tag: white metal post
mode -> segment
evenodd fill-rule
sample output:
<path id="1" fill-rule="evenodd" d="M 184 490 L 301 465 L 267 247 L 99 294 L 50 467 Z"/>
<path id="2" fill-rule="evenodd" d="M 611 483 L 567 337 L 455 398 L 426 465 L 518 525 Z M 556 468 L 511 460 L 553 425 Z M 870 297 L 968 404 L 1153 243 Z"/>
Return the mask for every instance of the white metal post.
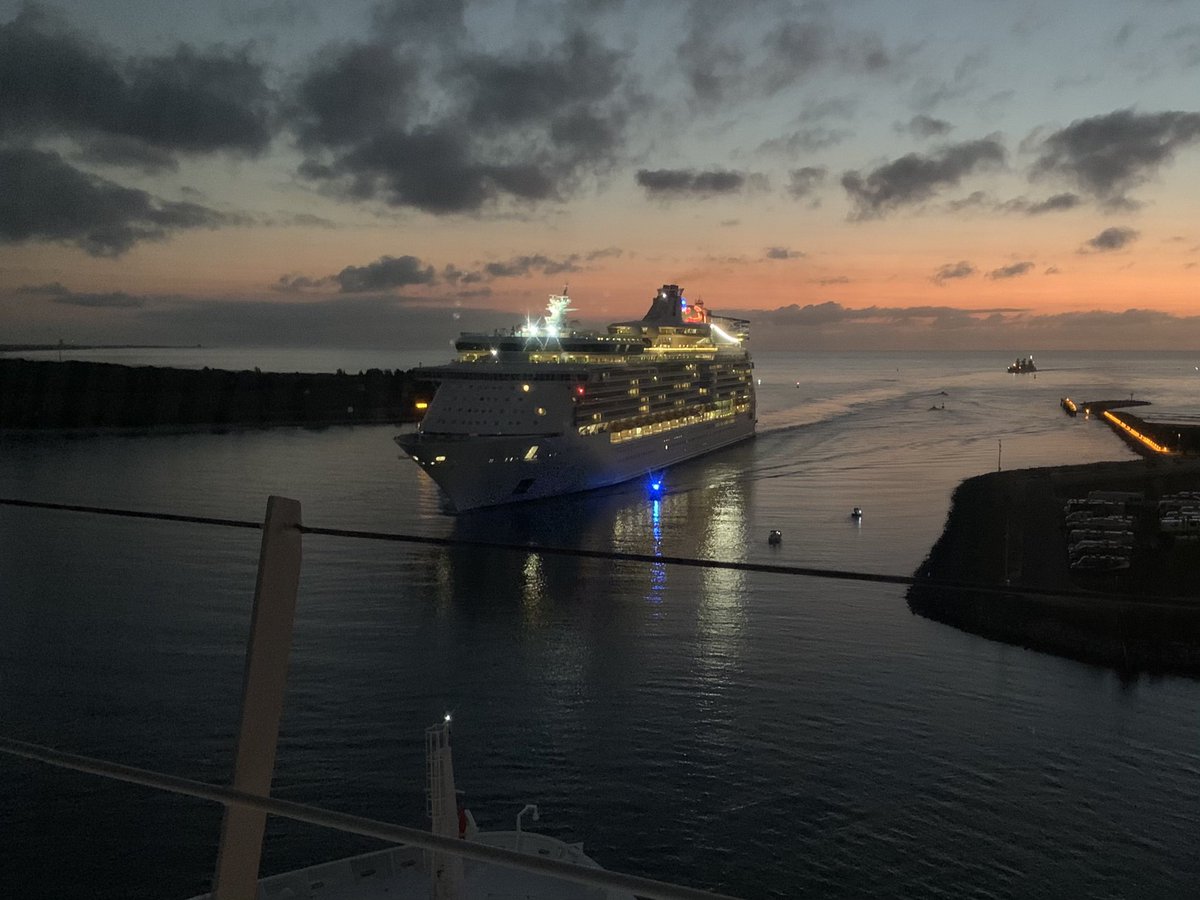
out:
<path id="1" fill-rule="evenodd" d="M 242 715 L 237 741 L 233 782 L 233 789 L 268 798 L 270 794 L 292 637 L 301 561 L 301 509 L 299 501 L 270 495 L 264 523 L 254 604 L 244 673 Z M 222 827 L 213 890 L 214 900 L 252 900 L 256 896 L 266 812 L 235 805 L 227 805 Z"/>

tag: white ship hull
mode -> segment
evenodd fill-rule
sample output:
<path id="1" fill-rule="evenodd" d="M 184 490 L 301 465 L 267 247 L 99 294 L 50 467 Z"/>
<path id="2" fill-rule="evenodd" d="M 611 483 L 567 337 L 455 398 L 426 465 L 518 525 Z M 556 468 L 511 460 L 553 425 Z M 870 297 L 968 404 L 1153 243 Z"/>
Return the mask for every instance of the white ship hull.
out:
<path id="1" fill-rule="evenodd" d="M 552 294 L 545 325 L 507 333 L 465 334 L 455 343 L 460 356 L 455 363 L 420 370 L 420 376 L 438 384 L 417 433 L 397 436 L 396 441 L 439 486 L 457 512 L 590 490 L 622 483 L 752 437 L 756 426 L 753 366 L 744 343 L 748 336 L 746 320 L 721 318 L 729 332 L 699 303 L 689 304 L 678 285 L 663 285 L 644 319 L 611 324 L 606 333 L 564 330 L 561 320 L 570 298 Z"/>
<path id="2" fill-rule="evenodd" d="M 607 434 L 580 435 L 571 431 L 555 435 L 473 436 L 469 438 L 416 433 L 398 436 L 395 441 L 424 468 L 425 472 L 437 483 L 457 512 L 590 490 L 620 484 L 750 438 L 756 430 L 753 414 L 741 414 L 724 420 L 708 421 L 616 444 L 611 443 Z M 526 459 L 531 446 L 537 446 L 536 459 Z M 432 463 L 439 455 L 444 461 Z"/>

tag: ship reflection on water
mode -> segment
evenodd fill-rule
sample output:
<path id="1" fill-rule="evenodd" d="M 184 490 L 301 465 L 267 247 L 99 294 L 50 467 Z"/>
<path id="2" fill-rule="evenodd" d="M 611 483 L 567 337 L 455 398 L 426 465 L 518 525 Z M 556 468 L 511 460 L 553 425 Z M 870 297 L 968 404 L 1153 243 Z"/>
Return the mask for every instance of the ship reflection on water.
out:
<path id="1" fill-rule="evenodd" d="M 676 466 L 661 480 L 658 492 L 649 481 L 584 494 L 478 511 L 454 517 L 452 537 L 459 540 L 726 561 L 746 558 L 747 506 L 752 485 L 740 475 L 744 451 L 732 448 L 700 464 Z M 746 588 L 742 572 L 573 557 L 531 550 L 524 553 L 493 547 L 454 547 L 438 553 L 450 562 L 445 569 L 449 581 L 438 583 L 447 593 L 446 602 L 468 608 L 481 601 L 503 604 L 508 594 L 521 606 L 526 627 L 554 622 L 554 607 L 588 602 L 620 604 L 623 598 L 639 597 L 652 616 L 660 616 L 677 591 L 699 600 L 686 606 L 696 610 L 705 644 L 723 641 L 731 629 L 736 630 Z"/>

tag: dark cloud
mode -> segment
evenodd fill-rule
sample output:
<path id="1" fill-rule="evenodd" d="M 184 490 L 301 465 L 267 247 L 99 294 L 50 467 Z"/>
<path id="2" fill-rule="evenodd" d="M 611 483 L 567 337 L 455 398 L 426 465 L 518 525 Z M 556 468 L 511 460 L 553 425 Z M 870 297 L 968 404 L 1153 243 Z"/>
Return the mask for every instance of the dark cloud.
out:
<path id="1" fill-rule="evenodd" d="M 1069 210 L 1078 207 L 1082 201 L 1078 195 L 1070 192 L 1055 194 L 1043 201 L 1029 204 L 1024 211 L 1031 215 L 1038 215 L 1043 213 Z"/>
<path id="2" fill-rule="evenodd" d="M 166 202 L 140 190 L 127 188 L 71 167 L 58 154 L 24 148 L 0 149 L 0 171 L 4 172 L 5 187 L 0 192 L 0 242 L 51 241 L 74 244 L 95 256 L 118 256 L 140 241 L 164 239 L 175 231 L 198 228 L 214 228 L 242 221 L 192 202 Z"/>
<path id="3" fill-rule="evenodd" d="M 250 153 L 262 152 L 271 139 L 271 96 L 265 85 L 262 65 L 251 60 L 246 50 L 228 55 L 221 52 L 201 53 L 181 44 L 172 56 L 140 59 L 133 63 L 124 122 L 127 133 L 154 145 L 186 152 L 203 153 L 219 150 L 235 150 Z"/>
<path id="4" fill-rule="evenodd" d="M 975 52 L 966 55 L 958 62 L 949 78 L 925 77 L 917 79 L 913 87 L 913 103 L 916 109 L 930 110 L 944 103 L 972 95 L 984 85 L 982 73 L 989 60 L 987 52 Z"/>
<path id="5" fill-rule="evenodd" d="M 935 118 L 925 114 L 914 115 L 907 123 L 896 125 L 896 130 L 901 133 L 906 133 L 918 138 L 940 137 L 949 133 L 952 129 L 951 123 Z"/>
<path id="6" fill-rule="evenodd" d="M 598 260 L 619 257 L 625 252 L 615 247 L 608 247 L 581 254 L 573 253 L 561 258 L 552 258 L 542 254 L 529 254 L 516 256 L 506 260 L 495 260 L 480 264 L 475 269 L 467 270 L 453 264 L 445 265 L 441 277 L 446 283 L 467 285 L 502 278 L 524 277 L 535 274 L 550 276 L 566 274 L 581 271 L 586 267 L 580 264 Z"/>
<path id="7" fill-rule="evenodd" d="M 827 170 L 823 167 L 813 167 L 809 166 L 791 170 L 789 174 L 790 179 L 787 190 L 792 197 L 798 199 L 812 198 L 824 181 L 827 175 Z"/>
<path id="8" fill-rule="evenodd" d="M 759 152 L 776 154 L 788 159 L 826 149 L 840 143 L 853 135 L 853 131 L 848 127 L 834 123 L 850 123 L 854 117 L 856 102 L 843 98 L 833 97 L 817 102 L 804 104 L 797 119 L 799 127 L 791 133 L 764 141 L 758 148 Z"/>
<path id="9" fill-rule="evenodd" d="M 58 282 L 36 285 L 27 285 L 19 287 L 13 291 L 13 296 L 45 298 L 53 303 L 83 307 L 123 309 L 142 308 L 146 303 L 145 299 L 125 292 L 77 293 Z"/>
<path id="10" fill-rule="evenodd" d="M 549 48 L 535 47 L 503 56 L 466 51 L 453 45 L 405 47 L 402 63 L 390 44 L 357 44 L 328 49 L 299 84 L 289 114 L 306 155 L 299 174 L 346 198 L 414 207 L 433 214 L 472 213 L 506 198 L 530 203 L 559 198 L 577 187 L 582 176 L 606 169 L 621 149 L 628 118 L 641 102 L 626 85 L 627 65 L 621 53 L 607 49 L 592 35 L 576 31 Z M 403 14 L 410 13 L 433 29 L 457 29 L 462 9 L 443 11 L 437 3 L 395 3 L 380 8 L 379 15 L 403 31 Z"/>
<path id="11" fill-rule="evenodd" d="M 98 135 L 82 139 L 81 149 L 75 158 L 85 163 L 138 169 L 149 175 L 178 171 L 178 162 L 171 152 L 136 139 L 120 135 Z"/>
<path id="12" fill-rule="evenodd" d="M 949 201 L 945 204 L 946 209 L 952 212 L 960 212 L 965 210 L 994 208 L 997 204 L 989 195 L 982 191 L 973 191 L 969 195 Z"/>
<path id="13" fill-rule="evenodd" d="M 833 56 L 833 31 L 827 23 L 812 21 L 791 21 L 771 30 L 762 43 L 768 58 L 766 78 L 768 91 L 774 93 L 794 83 L 812 72 Z"/>
<path id="14" fill-rule="evenodd" d="M 975 209 L 1003 213 L 1016 213 L 1032 216 L 1053 212 L 1066 211 L 1078 207 L 1083 201 L 1078 195 L 1071 193 L 1062 193 L 1037 201 L 1022 197 L 1001 201 L 982 191 L 973 191 L 969 195 L 948 201 L 944 207 L 951 212 L 958 212 Z"/>
<path id="15" fill-rule="evenodd" d="M 739 192 L 747 183 L 747 174 L 725 170 L 715 170 L 700 172 L 690 169 L 667 169 L 651 170 L 641 169 L 636 174 L 636 182 L 644 188 L 649 196 L 658 198 L 692 196 L 704 197 Z"/>
<path id="16" fill-rule="evenodd" d="M 896 60 L 877 35 L 866 31 L 849 31 L 838 27 L 828 5 L 820 2 L 797 4 L 724 4 L 703 0 L 691 0 L 684 15 L 689 29 L 675 49 L 676 68 L 685 78 L 693 104 L 709 110 L 741 101 L 769 98 L 828 72 L 874 75 L 894 68 Z"/>
<path id="17" fill-rule="evenodd" d="M 993 280 L 999 280 L 1017 277 L 1025 274 L 1033 268 L 1034 264 L 1029 261 L 1021 261 L 1006 266 L 995 269 L 987 273 L 986 277 Z"/>
<path id="18" fill-rule="evenodd" d="M 465 37 L 466 31 L 464 15 L 467 0 L 384 0 L 375 5 L 372 11 L 372 20 L 375 30 L 392 43 L 407 45 L 437 43 L 442 45 Z"/>
<path id="19" fill-rule="evenodd" d="M 1129 227 L 1109 227 L 1102 231 L 1096 236 L 1085 242 L 1085 248 L 1080 252 L 1106 252 L 1119 250 L 1129 245 L 1139 236 L 1139 232 Z"/>
<path id="20" fill-rule="evenodd" d="M 727 36 L 727 24 L 735 9 L 731 5 L 707 2 L 692 2 L 685 18 L 690 27 L 687 34 L 676 48 L 677 69 L 685 76 L 695 103 L 710 108 L 719 104 L 730 94 L 738 92 L 746 70 L 746 52 Z"/>
<path id="21" fill-rule="evenodd" d="M 357 293 L 388 290 L 401 287 L 434 283 L 436 275 L 432 266 L 422 264 L 418 258 L 406 255 L 399 257 L 384 256 L 377 260 L 364 266 L 347 266 L 331 278 L 343 293 Z"/>
<path id="22" fill-rule="evenodd" d="M 453 264 L 448 264 L 443 268 L 442 277 L 445 282 L 451 284 L 461 284 L 465 285 L 476 284 L 485 281 L 487 277 L 482 270 L 464 270 Z"/>
<path id="23" fill-rule="evenodd" d="M 960 261 L 956 263 L 949 263 L 940 267 L 936 273 L 932 276 L 931 280 L 940 285 L 947 281 L 969 277 L 974 274 L 976 270 L 971 264 L 966 261 Z"/>
<path id="24" fill-rule="evenodd" d="M 776 246 L 767 248 L 764 255 L 766 259 L 781 260 L 802 258 L 806 255 L 800 251 L 795 251 L 785 247 Z"/>
<path id="25" fill-rule="evenodd" d="M 856 171 L 849 171 L 844 174 L 841 182 L 855 206 L 852 218 L 861 219 L 877 217 L 902 206 L 915 204 L 934 196 L 940 188 L 956 186 L 964 176 L 978 169 L 999 166 L 1005 161 L 1005 149 L 997 138 L 990 137 L 946 147 L 928 156 L 911 153 L 879 167 L 865 176 Z"/>
<path id="26" fill-rule="evenodd" d="M 230 24 L 251 26 L 291 27 L 299 24 L 316 25 L 319 20 L 314 9 L 314 0 L 269 0 L 265 3 L 257 4 L 239 0 L 239 2 L 225 5 L 222 10 L 223 15 Z"/>
<path id="27" fill-rule="evenodd" d="M 553 54 L 504 57 L 478 54 L 463 60 L 457 74 L 466 86 L 465 94 L 471 99 L 466 113 L 475 127 L 504 129 L 531 122 L 553 121 L 564 113 L 586 111 L 591 105 L 610 96 L 620 84 L 619 54 L 603 47 L 595 39 L 584 33 L 571 34 Z"/>
<path id="28" fill-rule="evenodd" d="M 485 203 L 504 193 L 525 200 L 542 200 L 554 195 L 555 183 L 548 173 L 531 164 L 487 164 L 474 159 L 468 132 L 447 128 L 409 133 L 399 130 L 381 132 L 355 146 L 330 165 L 308 160 L 300 168 L 301 174 L 311 179 L 324 182 L 333 190 L 351 199 L 378 199 L 392 206 L 411 206 L 430 213 L 440 214 L 478 211 Z"/>
<path id="29" fill-rule="evenodd" d="M 49 130 L 62 131 L 80 128 L 116 131 L 120 124 L 128 90 L 128 83 L 116 60 L 74 35 L 67 32 L 33 6 L 27 6 L 10 22 L 0 26 L 0 132 Z"/>
<path id="30" fill-rule="evenodd" d="M 270 224 L 299 227 L 312 227 L 326 229 L 334 229 L 338 227 L 336 223 L 323 217 L 308 213 L 300 213 L 296 214 L 283 214 L 272 220 Z"/>
<path id="31" fill-rule="evenodd" d="M 318 62 L 300 82 L 294 107 L 291 111 L 301 146 L 309 147 L 350 145 L 385 127 L 404 123 L 410 101 L 409 91 L 416 79 L 415 69 L 411 64 L 401 63 L 390 46 L 355 43 L 327 48 Z"/>
<path id="32" fill-rule="evenodd" d="M 483 268 L 484 273 L 490 278 L 517 277 L 525 276 L 537 271 L 544 275 L 554 275 L 579 271 L 578 256 L 573 254 L 563 259 L 555 260 L 539 254 L 514 257 L 507 261 L 487 263 Z"/>
<path id="33" fill-rule="evenodd" d="M 877 35 L 872 33 L 838 33 L 829 18 L 827 9 L 816 3 L 801 10 L 805 17 L 782 22 L 771 27 L 761 46 L 766 58 L 760 78 L 766 93 L 770 95 L 799 83 L 820 69 L 830 68 L 850 74 L 875 74 L 893 67 L 894 60 Z"/>
<path id="34" fill-rule="evenodd" d="M 54 296 L 51 302 L 75 306 L 93 308 L 122 309 L 139 309 L 146 305 L 146 299 L 123 292 L 91 293 L 79 293 L 69 292 L 63 295 Z"/>
<path id="35" fill-rule="evenodd" d="M 55 297 L 67 296 L 71 293 L 69 289 L 59 282 L 53 282 L 36 285 L 26 285 L 18 287 L 13 292 L 15 296 L 32 296 Z"/>
<path id="36" fill-rule="evenodd" d="M 1163 39 L 1172 45 L 1177 58 L 1182 66 L 1186 68 L 1192 68 L 1200 65 L 1200 25 L 1192 24 L 1181 26 L 1165 34 Z"/>
<path id="37" fill-rule="evenodd" d="M 323 288 L 332 282 L 332 277 L 317 279 L 295 273 L 282 275 L 270 288 L 283 293 L 296 293 Z"/>
<path id="38" fill-rule="evenodd" d="M 843 128 L 833 128 L 821 125 L 812 125 L 800 129 L 790 134 L 763 142 L 758 149 L 762 152 L 778 153 L 786 157 L 794 157 L 804 154 L 810 154 L 837 145 L 853 135 L 851 130 Z"/>
<path id="39" fill-rule="evenodd" d="M 1136 29 L 1135 23 L 1131 22 L 1125 22 L 1118 30 L 1112 39 L 1113 45 L 1117 47 L 1123 47 L 1128 43 L 1130 38 L 1134 33 Z"/>
<path id="40" fill-rule="evenodd" d="M 1076 121 L 1045 138 L 1040 145 L 1040 154 L 1030 170 L 1033 178 L 1060 178 L 1072 183 L 1111 207 L 1121 208 L 1133 204 L 1126 194 L 1151 178 L 1161 166 L 1171 161 L 1179 151 L 1200 141 L 1200 113 L 1176 111 L 1143 114 L 1127 109 Z"/>
<path id="41" fill-rule="evenodd" d="M 222 150 L 257 154 L 270 142 L 272 97 L 264 81 L 262 65 L 252 59 L 247 51 L 216 50 L 201 52 L 181 43 L 171 55 L 123 59 L 54 23 L 33 7 L 28 7 L 0 31 L 0 133 L 31 135 L 114 135 L 172 152 L 205 153 Z"/>

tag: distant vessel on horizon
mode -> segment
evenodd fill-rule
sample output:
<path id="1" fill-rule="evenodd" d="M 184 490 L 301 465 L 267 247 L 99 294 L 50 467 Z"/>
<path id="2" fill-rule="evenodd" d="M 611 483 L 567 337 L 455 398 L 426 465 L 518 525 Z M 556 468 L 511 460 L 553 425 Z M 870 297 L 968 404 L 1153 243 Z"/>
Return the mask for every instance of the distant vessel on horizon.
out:
<path id="1" fill-rule="evenodd" d="M 701 301 L 689 302 L 678 285 L 667 284 L 657 291 L 643 319 L 610 324 L 606 332 L 578 331 L 564 321 L 571 304 L 566 293 L 550 296 L 546 317 L 506 333 L 460 335 L 455 363 L 417 369 L 416 376 L 438 385 L 417 432 L 398 435 L 395 442 L 438 484 L 457 512 L 615 485 L 749 438 L 756 432 L 756 405 L 747 320 L 713 316 Z"/>
<path id="2" fill-rule="evenodd" d="M 1013 374 L 1023 374 L 1037 371 L 1037 367 L 1035 366 L 1033 357 L 1031 354 L 1028 358 L 1017 358 L 1007 369 L 1008 373 Z"/>

